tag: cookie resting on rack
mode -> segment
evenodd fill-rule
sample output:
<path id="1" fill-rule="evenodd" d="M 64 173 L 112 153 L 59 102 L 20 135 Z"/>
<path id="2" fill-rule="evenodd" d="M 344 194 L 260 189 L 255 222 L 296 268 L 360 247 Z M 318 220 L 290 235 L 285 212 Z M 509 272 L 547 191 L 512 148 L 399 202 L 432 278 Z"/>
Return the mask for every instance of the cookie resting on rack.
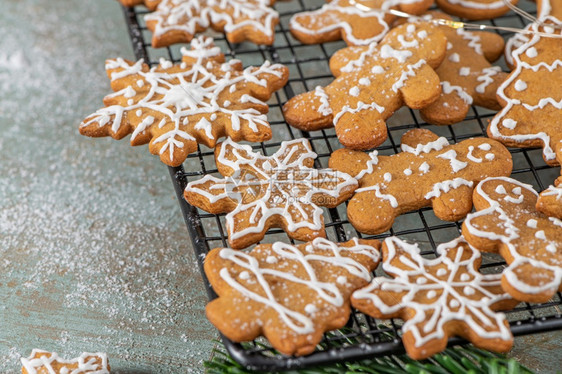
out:
<path id="1" fill-rule="evenodd" d="M 481 182 L 474 191 L 474 205 L 477 212 L 468 215 L 463 224 L 462 231 L 467 241 L 479 250 L 489 252 L 498 252 L 509 265 L 503 272 L 502 281 L 502 288 L 517 300 L 531 302 L 547 302 L 555 292 L 562 289 L 562 221 L 556 218 L 546 216 L 536 211 L 537 193 L 531 186 L 509 178 L 490 178 Z"/>
<path id="2" fill-rule="evenodd" d="M 505 4 L 504 0 L 435 0 L 438 6 L 447 13 L 455 16 L 472 20 L 477 20 L 492 19 L 500 16 L 508 12 L 511 9 Z M 508 0 L 513 5 L 517 4 L 518 0 Z"/>
<path id="3" fill-rule="evenodd" d="M 215 148 L 215 158 L 218 171 L 227 178 L 222 179 L 209 175 L 197 181 L 190 182 L 185 189 L 184 197 L 190 204 L 213 214 L 226 213 L 226 224 L 229 246 L 238 249 L 244 248 L 263 239 L 266 231 L 272 227 L 282 227 L 290 238 L 302 241 L 309 241 L 317 237 L 325 237 L 325 232 L 322 206 L 332 208 L 349 199 L 358 185 L 357 181 L 348 174 L 328 169 L 316 169 L 312 168 L 316 154 L 312 151 L 308 140 L 302 139 L 282 142 L 278 151 L 268 157 L 252 151 L 251 146 L 238 144 L 229 139 Z"/>
<path id="4" fill-rule="evenodd" d="M 388 156 L 380 155 L 376 150 L 370 153 L 345 149 L 340 149 L 334 152 L 329 161 L 330 168 L 354 175 L 359 182 L 359 187 L 347 207 L 347 215 L 350 222 L 358 231 L 369 234 L 378 234 L 390 229 L 396 217 L 401 214 L 431 205 L 437 218 L 449 221 L 456 221 L 466 216 L 472 210 L 472 192 L 474 183 L 490 176 L 509 176 L 512 170 L 512 159 L 508 150 L 499 142 L 485 138 L 471 138 L 452 145 L 444 138 L 424 129 L 413 129 L 404 134 L 402 138 L 401 153 Z"/>
<path id="5" fill-rule="evenodd" d="M 427 106 L 439 98 L 441 91 L 439 78 L 434 69 L 438 67 L 445 55 L 447 41 L 445 36 L 439 28 L 428 23 L 407 23 L 391 30 L 379 44 L 373 43 L 367 46 L 348 47 L 338 51 L 330 58 L 330 68 L 336 79 L 325 88 L 318 86 L 315 90 L 293 97 L 283 106 L 285 117 L 289 124 L 302 130 L 311 131 L 334 126 L 339 140 L 344 146 L 352 149 L 367 150 L 382 144 L 387 138 L 386 120 L 397 110 L 404 105 L 417 109 Z"/>
<path id="6" fill-rule="evenodd" d="M 177 43 L 190 42 L 197 33 L 204 31 L 210 27 L 219 32 L 224 32 L 231 43 L 239 43 L 245 41 L 269 45 L 273 44 L 274 38 L 274 29 L 279 21 L 279 14 L 271 7 L 276 0 L 162 0 L 158 5 L 155 11 L 146 15 L 145 19 L 147 28 L 152 31 L 152 46 L 158 48 Z"/>
<path id="7" fill-rule="evenodd" d="M 297 13 L 291 19 L 289 24 L 290 30 L 294 37 L 306 44 L 314 44 L 343 39 L 349 45 L 367 45 L 372 42 L 379 42 L 389 30 L 391 22 L 397 18 L 386 10 L 397 9 L 412 14 L 420 14 L 424 12 L 432 5 L 434 0 L 415 0 L 402 2 L 395 0 L 333 0 L 316 10 Z"/>
<path id="8" fill-rule="evenodd" d="M 131 145 L 140 145 L 148 143 L 151 153 L 159 155 L 162 161 L 169 166 L 179 166 L 191 152 L 195 152 L 199 143 L 213 148 L 219 138 L 227 136 L 237 141 L 244 140 L 255 142 L 271 139 L 271 130 L 265 114 L 269 110 L 266 102 L 273 92 L 284 86 L 288 79 L 288 70 L 284 65 L 271 64 L 267 61 L 260 66 L 243 69 L 240 61 L 234 59 L 225 64 L 223 54 L 210 38 L 201 37 L 192 41 L 192 50 L 182 49 L 182 64 L 176 64 L 162 59 L 157 67 L 150 68 L 140 60 L 135 63 L 120 58 L 107 61 L 106 68 L 114 93 L 105 97 L 104 102 L 106 106 L 85 119 L 80 126 L 80 134 L 95 137 L 110 136 L 118 140 L 131 133 Z"/>
<path id="9" fill-rule="evenodd" d="M 110 374 L 110 367 L 105 353 L 84 353 L 76 358 L 68 360 L 61 358 L 55 353 L 34 349 L 29 357 L 21 359 L 22 366 L 22 374 Z"/>
<path id="10" fill-rule="evenodd" d="M 513 338 L 504 314 L 495 311 L 511 309 L 518 303 L 502 290 L 500 283 L 501 274 L 483 275 L 478 270 L 481 263 L 481 254 L 465 242 L 462 237 L 438 246 L 436 250 L 439 256 L 435 260 L 422 257 L 417 244 L 409 244 L 393 236 L 384 241 L 382 251 L 384 271 L 393 278 L 377 277 L 367 286 L 354 292 L 352 296 L 353 307 L 375 318 L 400 318 L 404 320 L 402 341 L 409 356 L 417 360 L 424 359 L 442 351 L 446 348 L 449 337 L 460 336 L 470 341 L 475 346 L 498 352 L 506 352 L 512 347 Z"/>
<path id="11" fill-rule="evenodd" d="M 467 31 L 446 26 L 439 26 L 448 39 L 446 57 L 436 71 L 441 81 L 442 92 L 439 98 L 432 104 L 420 110 L 420 114 L 425 121 L 437 125 L 451 125 L 464 120 L 472 104 L 495 110 L 501 109 L 496 96 L 496 90 L 508 75 L 498 66 L 493 66 L 489 63 L 498 59 L 504 51 L 504 39 L 496 33 Z M 452 19 L 441 12 L 432 12 L 431 16 L 435 19 Z"/>
<path id="12" fill-rule="evenodd" d="M 238 342 L 252 340 L 261 335 L 265 336 L 274 348 L 283 354 L 300 356 L 312 353 L 325 332 L 343 327 L 350 317 L 350 296 L 353 291 L 368 284 L 371 279 L 371 273 L 378 265 L 380 241 L 372 240 L 353 239 L 344 243 L 334 243 L 322 238 L 317 238 L 311 242 L 298 245 L 277 242 L 273 244 L 260 244 L 248 253 L 227 248 L 217 248 L 208 253 L 204 263 L 205 273 L 218 297 L 206 306 L 207 318 L 229 339 Z"/>

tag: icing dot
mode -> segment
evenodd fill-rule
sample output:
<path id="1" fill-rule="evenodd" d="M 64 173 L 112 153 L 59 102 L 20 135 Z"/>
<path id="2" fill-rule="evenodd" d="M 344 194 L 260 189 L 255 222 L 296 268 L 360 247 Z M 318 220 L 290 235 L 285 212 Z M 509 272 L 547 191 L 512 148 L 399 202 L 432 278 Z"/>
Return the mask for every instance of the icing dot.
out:
<path id="1" fill-rule="evenodd" d="M 409 176 L 410 175 L 412 174 L 412 170 L 409 168 L 408 168 L 404 170 L 404 174 Z"/>
<path id="2" fill-rule="evenodd" d="M 521 195 L 522 192 L 521 187 L 516 187 L 512 189 L 512 193 L 516 194 L 517 195 Z"/>
<path id="3" fill-rule="evenodd" d="M 225 100 L 223 104 L 223 105 L 226 109 L 229 105 L 230 107 L 231 102 L 229 100 Z"/>
<path id="4" fill-rule="evenodd" d="M 413 33 L 415 30 L 416 29 L 414 24 L 409 24 L 406 29 L 408 33 Z"/>
<path id="5" fill-rule="evenodd" d="M 463 293 L 468 296 L 473 295 L 474 295 L 475 291 L 472 287 L 466 286 L 463 289 Z"/>
<path id="6" fill-rule="evenodd" d="M 343 284 L 347 283 L 347 277 L 343 276 L 338 276 L 336 280 L 337 283 L 339 284 Z"/>
<path id="7" fill-rule="evenodd" d="M 417 33 L 418 38 L 422 39 L 427 38 L 428 34 L 427 31 L 423 30 L 422 30 Z"/>
<path id="8" fill-rule="evenodd" d="M 447 50 L 449 50 L 453 48 L 453 47 L 452 43 L 448 42 L 447 43 Z"/>
<path id="9" fill-rule="evenodd" d="M 461 67 L 463 68 L 459 69 L 459 75 L 462 76 L 468 76 L 470 73 L 470 68 L 466 67 Z"/>
<path id="10" fill-rule="evenodd" d="M 432 290 L 430 290 L 429 292 L 428 290 L 427 297 L 429 298 L 433 298 L 437 295 L 436 291 Z"/>
<path id="11" fill-rule="evenodd" d="M 381 66 L 376 65 L 378 66 L 373 66 L 373 68 L 371 70 L 372 73 L 375 74 L 380 74 L 384 72 L 384 68 Z"/>
<path id="12" fill-rule="evenodd" d="M 304 309 L 305 309 L 305 312 L 309 314 L 312 314 L 318 311 L 317 307 L 313 304 L 307 304 Z"/>
<path id="13" fill-rule="evenodd" d="M 137 117 L 140 117 L 142 114 L 142 110 L 140 109 L 138 109 L 135 113 Z"/>
<path id="14" fill-rule="evenodd" d="M 529 58 L 533 58 L 537 56 L 538 55 L 537 51 L 535 47 L 530 47 L 532 48 L 527 49 L 526 54 Z"/>
<path id="15" fill-rule="evenodd" d="M 364 77 L 360 79 L 359 80 L 359 84 L 366 86 L 367 86 L 371 84 L 371 80 L 370 82 L 369 78 Z"/>
<path id="16" fill-rule="evenodd" d="M 514 129 L 517 123 L 517 122 L 511 119 L 505 119 L 502 121 L 502 125 L 507 128 L 510 129 Z"/>
<path id="17" fill-rule="evenodd" d="M 358 87 L 356 86 L 352 87 L 349 91 L 349 94 L 354 97 L 360 96 L 359 95 L 360 91 Z"/>
<path id="18" fill-rule="evenodd" d="M 519 79 L 520 80 L 517 80 L 514 86 L 516 91 L 523 91 L 528 88 L 526 82 L 523 81 Z"/>
<path id="19" fill-rule="evenodd" d="M 457 63 L 460 62 L 460 57 L 458 53 L 454 53 L 449 56 L 449 61 Z"/>
<path id="20" fill-rule="evenodd" d="M 419 168 L 420 171 L 425 174 L 426 173 L 429 171 L 430 167 L 428 163 L 426 162 L 425 162 L 421 164 Z"/>
<path id="21" fill-rule="evenodd" d="M 469 280 L 470 278 L 471 277 L 467 274 L 461 274 L 460 279 L 461 281 L 465 282 Z"/>
<path id="22" fill-rule="evenodd" d="M 129 99 L 127 102 L 128 105 L 130 106 L 134 104 L 134 100 L 133 99 Z"/>
<path id="23" fill-rule="evenodd" d="M 213 122 L 214 121 L 217 119 L 217 115 L 214 113 L 213 113 L 210 118 Z"/>
<path id="24" fill-rule="evenodd" d="M 491 145 L 488 143 L 483 143 L 478 146 L 479 149 L 485 151 L 489 151 L 491 149 Z"/>
<path id="25" fill-rule="evenodd" d="M 417 277 L 416 283 L 420 285 L 427 283 L 427 279 L 423 277 L 419 277 L 418 279 Z"/>
<path id="26" fill-rule="evenodd" d="M 139 88 L 144 86 L 144 81 L 142 79 L 138 79 L 136 83 Z"/>
<path id="27" fill-rule="evenodd" d="M 502 185 L 498 185 L 495 190 L 496 193 L 501 194 L 506 194 L 507 192 L 504 186 Z"/>
<path id="28" fill-rule="evenodd" d="M 274 264 L 278 261 L 276 257 L 272 256 L 268 256 L 266 259 L 266 262 L 270 264 Z"/>
<path id="29" fill-rule="evenodd" d="M 383 177 L 385 182 L 390 182 L 392 179 L 392 177 L 391 173 L 387 173 L 389 172 L 385 173 Z"/>
<path id="30" fill-rule="evenodd" d="M 495 155 L 492 153 L 487 153 L 485 156 L 486 159 L 490 161 L 495 159 Z"/>
<path id="31" fill-rule="evenodd" d="M 555 245 L 551 243 L 547 245 L 545 249 L 549 252 L 552 253 L 556 253 L 556 245 Z"/>
<path id="32" fill-rule="evenodd" d="M 541 230 L 536 232 L 535 236 L 537 239 L 546 240 L 546 238 L 544 230 Z"/>
<path id="33" fill-rule="evenodd" d="M 533 228 L 537 228 L 537 225 L 538 221 L 534 219 L 529 219 L 526 224 L 527 226 L 528 227 Z"/>
<path id="34" fill-rule="evenodd" d="M 181 70 L 182 69 L 186 69 L 187 68 L 187 64 L 184 62 L 183 61 L 180 65 Z"/>
<path id="35" fill-rule="evenodd" d="M 436 273 L 437 276 L 443 276 L 447 274 L 447 270 L 443 268 L 441 268 L 437 270 Z"/>
<path id="36" fill-rule="evenodd" d="M 459 301 L 455 300 L 457 299 L 452 299 L 449 304 L 451 308 L 456 308 L 460 305 Z"/>
<path id="37" fill-rule="evenodd" d="M 239 278 L 243 280 L 246 280 L 250 278 L 250 275 L 248 271 L 243 271 L 239 274 Z"/>

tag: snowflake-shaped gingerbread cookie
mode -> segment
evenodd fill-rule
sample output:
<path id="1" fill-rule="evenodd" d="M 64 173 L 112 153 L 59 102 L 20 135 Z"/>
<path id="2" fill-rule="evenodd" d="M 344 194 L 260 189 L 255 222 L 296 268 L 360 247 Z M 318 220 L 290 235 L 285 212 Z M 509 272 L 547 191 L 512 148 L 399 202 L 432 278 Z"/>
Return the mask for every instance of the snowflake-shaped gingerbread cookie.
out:
<path id="1" fill-rule="evenodd" d="M 34 349 L 28 358 L 22 358 L 21 361 L 23 366 L 22 371 L 23 374 L 50 374 L 54 373 L 83 374 L 110 374 L 110 367 L 107 360 L 107 355 L 104 353 L 84 353 L 76 358 L 68 360 L 59 357 L 57 353 L 53 353 L 37 349 Z"/>
<path id="2" fill-rule="evenodd" d="M 297 13 L 291 19 L 289 25 L 291 33 L 299 40 L 306 44 L 313 44 L 344 39 L 348 45 L 367 45 L 371 43 L 380 41 L 389 30 L 392 22 L 396 17 L 387 11 L 391 9 L 398 9 L 410 14 L 420 14 L 424 12 L 433 4 L 433 0 L 412 0 L 408 1 L 386 0 L 333 0 L 316 10 Z"/>
<path id="3" fill-rule="evenodd" d="M 192 41 L 192 50 L 182 49 L 182 64 L 175 64 L 162 60 L 158 66 L 150 68 L 141 60 L 135 63 L 120 58 L 107 61 L 106 68 L 114 93 L 104 99 L 105 107 L 86 118 L 80 125 L 80 134 L 96 137 L 111 136 L 118 140 L 131 133 L 131 145 L 140 145 L 150 142 L 149 149 L 154 154 L 158 154 L 163 162 L 171 166 L 179 166 L 188 155 L 196 150 L 199 143 L 213 148 L 219 138 L 227 136 L 235 140 L 262 141 L 271 139 L 271 131 L 266 115 L 269 106 L 264 102 L 269 99 L 272 93 L 285 85 L 288 79 L 288 69 L 282 65 L 266 62 L 259 67 L 242 68 L 240 61 L 234 59 L 225 64 L 224 56 L 211 38 L 201 38 Z"/>
<path id="4" fill-rule="evenodd" d="M 408 23 L 392 29 L 379 43 L 372 43 L 367 46 L 357 46 L 345 48 L 335 53 L 330 60 L 330 68 L 336 79 L 324 88 L 319 86 L 313 91 L 301 94 L 288 101 L 283 108 L 286 120 L 291 125 L 304 130 L 314 130 L 334 126 L 339 141 L 348 148 L 364 150 L 370 149 L 383 143 L 387 137 L 386 121 L 393 113 L 404 105 L 417 109 L 423 108 L 438 99 L 441 89 L 439 78 L 434 70 L 442 61 L 445 55 L 447 42 L 444 34 L 439 28 L 428 23 Z"/>
<path id="5" fill-rule="evenodd" d="M 162 0 L 158 5 L 155 11 L 145 16 L 146 26 L 153 32 L 152 47 L 164 47 L 176 43 L 188 42 L 192 40 L 194 35 L 211 27 L 216 30 L 225 33 L 228 40 L 233 43 L 238 43 L 244 41 L 249 41 L 259 44 L 272 45 L 274 40 L 274 29 L 279 21 L 279 14 L 271 7 L 276 0 Z"/>
<path id="6" fill-rule="evenodd" d="M 548 217 L 536 211 L 537 193 L 531 186 L 509 178 L 490 178 L 481 182 L 474 191 L 474 205 L 477 212 L 468 215 L 463 225 L 463 234 L 468 242 L 476 248 L 482 251 L 498 252 L 509 265 L 503 272 L 502 283 L 504 290 L 518 300 L 532 302 L 547 302 L 557 290 L 562 289 L 562 221 L 553 217 Z"/>
<path id="7" fill-rule="evenodd" d="M 316 169 L 312 168 L 316 154 L 311 149 L 308 140 L 302 139 L 282 142 L 279 150 L 269 157 L 253 152 L 250 146 L 238 144 L 229 139 L 215 148 L 215 158 L 219 173 L 228 178 L 222 179 L 209 175 L 187 185 L 184 195 L 189 203 L 211 213 L 227 213 L 226 222 L 229 245 L 234 248 L 244 248 L 261 240 L 270 227 L 282 227 L 292 239 L 306 241 L 325 236 L 322 206 L 333 208 L 349 198 L 358 185 L 357 181 L 348 174 L 328 169 Z"/>
<path id="8" fill-rule="evenodd" d="M 334 243 L 322 238 L 317 238 L 311 242 L 294 246 L 286 243 L 260 244 L 248 253 L 228 248 L 216 248 L 207 255 L 204 265 L 206 275 L 218 297 L 206 306 L 207 317 L 229 339 L 239 342 L 252 340 L 263 334 L 275 349 L 286 355 L 305 355 L 311 353 L 322 338 L 324 332 L 343 327 L 350 316 L 350 296 L 353 291 L 366 285 L 371 279 L 371 271 L 378 265 L 380 241 L 353 239 L 344 243 Z"/>
<path id="9" fill-rule="evenodd" d="M 512 160 L 509 151 L 499 142 L 485 138 L 471 138 L 452 145 L 443 137 L 439 137 L 427 129 L 412 129 L 402 136 L 402 153 L 388 156 L 378 154 L 376 150 L 370 153 L 341 149 L 334 152 L 328 162 L 331 168 L 345 172 L 355 176 L 360 185 L 347 207 L 348 219 L 358 231 L 369 234 L 377 234 L 390 229 L 396 217 L 401 214 L 428 206 L 432 206 L 436 216 L 442 220 L 455 221 L 465 217 L 472 209 L 472 192 L 474 183 L 491 176 L 509 176 L 512 169 Z"/>
<path id="10" fill-rule="evenodd" d="M 499 274 L 483 275 L 478 270 L 481 263 L 481 254 L 465 242 L 462 237 L 437 246 L 438 258 L 430 260 L 421 256 L 417 244 L 409 244 L 395 237 L 386 238 L 382 248 L 383 270 L 393 278 L 375 277 L 368 286 L 354 292 L 352 296 L 352 306 L 374 318 L 400 318 L 404 320 L 402 341 L 409 356 L 415 359 L 423 359 L 445 350 L 449 337 L 458 335 L 470 341 L 476 346 L 495 351 L 504 352 L 509 350 L 514 341 L 504 314 L 494 311 L 512 309 L 518 302 L 513 300 L 501 288 Z"/>

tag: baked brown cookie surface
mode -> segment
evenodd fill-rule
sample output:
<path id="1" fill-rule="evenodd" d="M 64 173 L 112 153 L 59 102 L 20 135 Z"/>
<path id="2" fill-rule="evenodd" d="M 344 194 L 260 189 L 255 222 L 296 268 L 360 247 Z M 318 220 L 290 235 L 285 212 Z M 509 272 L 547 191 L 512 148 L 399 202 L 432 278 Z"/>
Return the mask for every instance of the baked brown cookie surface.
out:
<path id="1" fill-rule="evenodd" d="M 359 182 L 359 187 L 347 207 L 347 215 L 350 222 L 358 231 L 369 234 L 378 234 L 390 229 L 396 217 L 401 214 L 428 206 L 432 206 L 436 216 L 441 219 L 451 221 L 459 220 L 468 214 L 472 208 L 472 191 L 475 183 L 489 176 L 509 176 L 512 169 L 512 160 L 509 151 L 499 142 L 485 138 L 471 138 L 452 145 L 444 138 L 424 129 L 412 129 L 402 136 L 402 152 L 394 155 L 384 156 L 375 151 L 368 153 L 346 149 L 337 150 L 332 155 L 329 162 L 330 168 L 354 175 Z"/>
<path id="2" fill-rule="evenodd" d="M 467 241 L 480 251 L 497 252 L 504 258 L 509 265 L 503 272 L 502 281 L 502 288 L 517 300 L 532 302 L 547 302 L 562 286 L 562 221 L 553 217 L 547 217 L 536 210 L 537 193 L 531 186 L 509 178 L 490 178 L 481 182 L 474 191 L 474 205 L 477 212 L 468 215 L 463 224 L 462 232 Z"/>
<path id="3" fill-rule="evenodd" d="M 110 374 L 110 367 L 105 353 L 84 353 L 76 358 L 68 360 L 59 357 L 57 353 L 34 349 L 29 357 L 21 359 L 22 365 L 22 374 Z"/>
<path id="4" fill-rule="evenodd" d="M 438 246 L 436 251 L 440 256 L 435 259 L 426 259 L 421 255 L 417 244 L 410 244 L 395 237 L 385 239 L 382 249 L 383 270 L 393 278 L 381 277 L 374 278 L 369 285 L 354 292 L 352 296 L 353 307 L 375 318 L 400 318 L 404 320 L 402 340 L 408 355 L 417 360 L 427 358 L 446 349 L 449 337 L 460 336 L 468 340 L 476 346 L 499 352 L 509 351 L 514 341 L 504 314 L 494 311 L 511 309 L 518 303 L 502 290 L 500 283 L 501 274 L 483 275 L 478 270 L 481 263 L 481 254 L 465 242 L 462 237 Z"/>
<path id="5" fill-rule="evenodd" d="M 182 64 L 174 64 L 169 61 L 161 60 L 158 66 L 150 68 L 140 60 L 134 63 L 120 58 L 106 61 L 106 69 L 114 93 L 104 97 L 105 107 L 86 118 L 81 124 L 79 129 L 81 134 L 94 137 L 110 136 L 118 140 L 131 134 L 131 145 L 149 144 L 151 154 L 159 155 L 163 163 L 172 166 L 180 166 L 188 155 L 196 150 L 199 143 L 213 148 L 219 138 L 227 136 L 237 141 L 244 140 L 255 142 L 271 139 L 271 130 L 265 114 L 269 111 L 266 102 L 273 92 L 286 85 L 289 73 L 285 66 L 266 62 L 258 67 L 243 68 L 240 60 L 232 60 L 225 63 L 225 58 L 220 49 L 214 45 L 212 39 L 203 37 L 193 40 L 191 50 L 182 49 Z"/>
<path id="6" fill-rule="evenodd" d="M 373 43 L 367 46 L 358 46 L 345 48 L 335 53 L 330 60 L 330 68 L 336 79 L 326 87 L 318 87 L 314 90 L 295 96 L 286 103 L 283 108 L 286 120 L 291 125 L 300 129 L 310 131 L 334 126 L 339 140 L 345 146 L 352 149 L 367 150 L 382 144 L 387 138 L 386 120 L 397 110 L 404 105 L 417 109 L 423 108 L 438 99 L 441 92 L 439 78 L 434 70 L 442 61 L 445 55 L 447 41 L 442 31 L 437 27 L 427 23 L 408 23 L 392 29 L 379 44 Z"/>
<path id="7" fill-rule="evenodd" d="M 505 4 L 503 0 L 436 0 L 437 5 L 444 11 L 452 15 L 471 20 L 477 20 L 492 19 L 501 16 L 509 11 L 509 7 Z M 512 5 L 517 4 L 518 0 L 509 0 Z"/>
<path id="8" fill-rule="evenodd" d="M 371 271 L 378 265 L 380 241 L 372 240 L 353 239 L 344 243 L 335 243 L 319 238 L 311 242 L 294 246 L 286 243 L 260 244 L 248 253 L 227 248 L 215 248 L 206 257 L 204 266 L 206 275 L 218 297 L 206 306 L 207 317 L 226 337 L 237 342 L 252 340 L 261 335 L 265 336 L 276 350 L 287 355 L 305 355 L 311 353 L 321 340 L 324 332 L 343 327 L 349 318 L 350 312 L 349 297 L 353 291 L 367 284 L 371 278 Z"/>

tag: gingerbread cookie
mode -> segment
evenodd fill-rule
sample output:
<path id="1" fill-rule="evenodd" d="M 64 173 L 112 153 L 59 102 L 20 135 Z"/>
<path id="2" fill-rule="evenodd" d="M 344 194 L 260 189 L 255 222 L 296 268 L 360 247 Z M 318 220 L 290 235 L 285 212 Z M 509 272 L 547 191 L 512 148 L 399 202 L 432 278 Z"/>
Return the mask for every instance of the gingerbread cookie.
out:
<path id="1" fill-rule="evenodd" d="M 190 42 L 196 34 L 205 30 L 210 27 L 219 32 L 224 32 L 231 43 L 239 43 L 245 41 L 249 41 L 259 44 L 272 45 L 274 40 L 274 29 L 279 21 L 279 14 L 271 7 L 276 0 L 162 0 L 158 5 L 155 12 L 147 14 L 145 18 L 147 28 L 153 32 L 152 47 L 163 47 L 177 43 Z"/>
<path id="2" fill-rule="evenodd" d="M 547 189 L 540 193 L 536 206 L 537 210 L 549 216 L 555 217 L 562 220 L 562 186 L 555 187 L 551 185 Z"/>
<path id="3" fill-rule="evenodd" d="M 316 10 L 298 13 L 291 18 L 289 25 L 291 33 L 300 41 L 305 44 L 313 44 L 344 39 L 348 45 L 366 45 L 381 40 L 390 28 L 389 24 L 397 17 L 384 11 L 391 9 L 397 9 L 412 14 L 420 14 L 424 12 L 433 4 L 433 0 L 416 0 L 400 3 L 394 0 L 333 0 Z"/>
<path id="4" fill-rule="evenodd" d="M 502 281 L 502 288 L 516 299 L 529 302 L 547 302 L 557 290 L 562 289 L 562 221 L 553 217 L 548 217 L 536 211 L 537 194 L 531 186 L 509 178 L 490 178 L 481 182 L 474 191 L 474 206 L 478 212 L 468 215 L 463 224 L 462 232 L 468 242 L 480 251 L 498 252 L 509 265 L 503 272 Z"/>
<path id="5" fill-rule="evenodd" d="M 544 161 L 551 166 L 559 165 L 562 160 L 562 91 L 562 39 L 545 37 L 536 35 L 515 51 L 513 55 L 516 69 L 510 73 L 507 79 L 498 89 L 497 93 L 500 104 L 504 107 L 491 121 L 487 131 L 490 137 L 496 139 L 509 146 L 526 148 L 531 147 L 542 147 Z M 561 35 L 562 28 L 532 26 L 533 30 Z M 562 22 L 546 16 L 545 22 L 562 27 Z M 562 177 L 556 181 L 555 185 L 562 183 Z"/>
<path id="6" fill-rule="evenodd" d="M 149 10 L 154 10 L 157 6 L 162 0 L 119 0 L 121 4 L 127 7 L 133 7 L 138 5 L 142 5 L 146 6 Z"/>
<path id="7" fill-rule="evenodd" d="M 219 297 L 206 305 L 207 318 L 229 339 L 238 342 L 252 340 L 263 334 L 275 349 L 286 355 L 305 355 L 314 351 L 324 332 L 343 327 L 350 317 L 350 296 L 353 291 L 368 284 L 371 279 L 371 271 L 378 265 L 380 243 L 375 240 L 353 239 L 344 243 L 334 243 L 322 238 L 318 238 L 311 242 L 294 246 L 286 243 L 260 244 L 248 253 L 227 248 L 218 248 L 210 251 L 205 260 L 204 267 L 208 280 Z"/>
<path id="8" fill-rule="evenodd" d="M 336 79 L 324 88 L 317 86 L 315 90 L 293 97 L 283 107 L 286 120 L 291 125 L 303 130 L 311 131 L 335 125 L 336 133 L 340 142 L 348 148 L 366 150 L 382 144 L 387 139 L 387 130 L 385 120 L 403 105 L 418 109 L 425 107 L 437 100 L 441 92 L 439 77 L 434 70 L 441 62 L 445 56 L 447 40 L 439 28 L 428 23 L 408 23 L 392 29 L 379 44 L 372 43 L 368 46 L 349 47 L 336 52 L 330 60 L 330 68 Z"/>
<path id="9" fill-rule="evenodd" d="M 555 0 L 537 0 L 537 19 L 542 20 L 550 16 L 554 17 L 559 20 L 562 20 L 562 2 Z M 514 65 L 512 53 L 518 48 L 529 41 L 528 35 L 518 33 L 507 40 L 505 51 L 505 59 L 509 67 L 513 68 Z M 532 25 L 528 25 L 525 29 L 529 29 Z"/>
<path id="10" fill-rule="evenodd" d="M 374 278 L 370 285 L 353 293 L 352 298 L 352 306 L 374 318 L 400 318 L 406 321 L 402 327 L 403 334 L 402 339 L 407 355 L 417 360 L 427 358 L 446 349 L 449 337 L 458 335 L 468 340 L 476 346 L 498 352 L 507 352 L 513 344 L 513 338 L 504 314 L 494 311 L 510 309 L 519 303 L 504 293 L 500 285 L 501 274 L 482 275 L 478 270 L 481 263 L 481 254 L 465 242 L 462 237 L 437 246 L 438 258 L 429 260 L 421 256 L 417 244 L 409 244 L 395 237 L 384 240 L 382 251 L 384 271 L 394 278 L 380 277 Z"/>
<path id="11" fill-rule="evenodd" d="M 440 26 L 448 40 L 446 57 L 436 71 L 441 81 L 442 92 L 438 100 L 419 111 L 424 121 L 437 125 L 451 125 L 464 120 L 472 104 L 495 110 L 501 109 L 496 97 L 496 90 L 508 75 L 502 72 L 500 66 L 493 66 L 489 63 L 498 59 L 504 51 L 504 42 L 502 37 L 495 33 L 466 31 L 460 28 L 456 29 L 446 26 Z M 442 13 L 434 12 L 431 16 L 436 19 L 452 19 Z"/>
<path id="12" fill-rule="evenodd" d="M 73 374 L 110 374 L 110 367 L 105 353 L 84 353 L 78 357 L 70 360 L 60 358 L 57 354 L 42 350 L 34 349 L 28 358 L 22 358 L 21 362 L 23 366 L 22 371 L 23 374 L 62 374 L 66 373 Z"/>
<path id="13" fill-rule="evenodd" d="M 376 150 L 369 154 L 363 152 L 344 149 L 336 150 L 328 161 L 331 168 L 354 175 L 359 182 L 360 187 L 348 204 L 347 215 L 350 222 L 358 231 L 369 234 L 378 234 L 390 229 L 396 217 L 401 214 L 428 206 L 432 206 L 436 216 L 441 219 L 451 221 L 459 220 L 468 214 L 472 208 L 472 191 L 474 183 L 490 176 L 509 176 L 512 170 L 512 161 L 510 153 L 501 143 L 485 138 L 472 138 L 450 146 L 447 139 L 424 129 L 412 129 L 402 136 L 402 153 L 381 157 Z"/>
<path id="14" fill-rule="evenodd" d="M 289 72 L 285 66 L 266 62 L 259 67 L 242 68 L 240 61 L 234 60 L 224 64 L 224 56 L 218 47 L 214 46 L 212 39 L 202 37 L 192 41 L 192 50 L 182 49 L 182 63 L 176 65 L 162 59 L 158 66 L 150 68 L 141 60 L 134 63 L 120 58 L 107 61 L 106 68 L 114 93 L 104 99 L 105 107 L 86 118 L 80 126 L 80 133 L 91 137 L 111 136 L 118 140 L 131 133 L 131 145 L 141 145 L 150 142 L 149 149 L 153 154 L 157 154 L 166 165 L 180 166 L 189 153 L 195 152 L 199 143 L 213 148 L 220 137 L 227 136 L 236 141 L 243 140 L 255 142 L 271 139 L 271 131 L 266 115 L 269 106 L 264 102 L 269 99 L 272 93 L 286 84 Z"/>
<path id="15" fill-rule="evenodd" d="M 438 6 L 445 12 L 455 16 L 472 20 L 477 20 L 492 19 L 500 16 L 508 12 L 510 8 L 506 6 L 503 0 L 435 0 Z M 511 4 L 516 5 L 519 0 L 510 0 Z"/>
<path id="16" fill-rule="evenodd" d="M 218 170 L 226 179 L 220 179 L 210 175 L 188 184 L 184 194 L 186 200 L 192 205 L 214 214 L 227 213 L 226 224 L 229 246 L 239 249 L 244 248 L 263 239 L 266 231 L 272 227 L 281 227 L 294 240 L 309 241 L 317 237 L 325 237 L 322 206 L 332 208 L 349 199 L 358 185 L 357 181 L 348 174 L 327 169 L 312 169 L 317 154 L 312 151 L 308 140 L 302 139 L 282 142 L 279 150 L 269 157 L 253 152 L 250 146 L 238 144 L 228 139 L 215 148 L 215 157 Z"/>

